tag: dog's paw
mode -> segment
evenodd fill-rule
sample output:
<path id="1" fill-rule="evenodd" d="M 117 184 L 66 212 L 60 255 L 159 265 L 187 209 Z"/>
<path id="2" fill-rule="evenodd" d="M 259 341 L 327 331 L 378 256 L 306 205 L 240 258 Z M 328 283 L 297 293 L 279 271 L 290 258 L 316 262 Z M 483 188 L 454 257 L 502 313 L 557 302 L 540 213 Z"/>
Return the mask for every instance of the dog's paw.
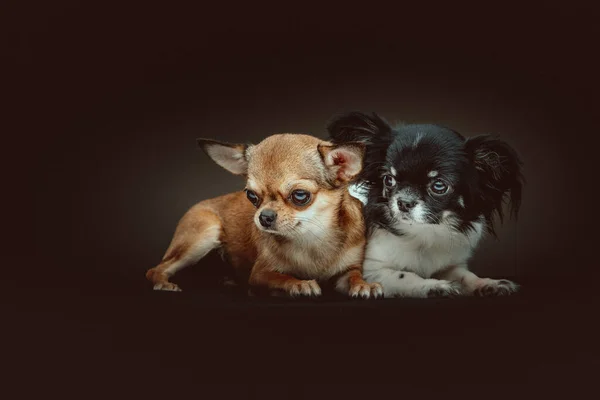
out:
<path id="1" fill-rule="evenodd" d="M 180 292 L 182 291 L 177 284 L 175 284 L 171 282 L 166 281 L 164 282 L 159 282 L 154 285 L 153 289 L 156 290 L 169 291 Z"/>
<path id="2" fill-rule="evenodd" d="M 461 286 L 457 283 L 443 280 L 440 280 L 427 289 L 426 297 L 430 298 L 439 297 L 454 297 L 458 296 L 462 294 Z"/>
<path id="3" fill-rule="evenodd" d="M 479 287 L 474 290 L 473 295 L 483 297 L 499 296 L 503 296 L 512 294 L 518 291 L 519 285 L 509 280 L 504 279 L 498 280 L 490 279 L 486 279 Z"/>
<path id="4" fill-rule="evenodd" d="M 383 297 L 383 290 L 382 286 L 378 283 L 365 283 L 356 284 L 350 287 L 348 295 L 353 298 L 358 298 L 367 299 L 371 298 L 375 299 L 378 298 Z"/>
<path id="5" fill-rule="evenodd" d="M 381 284 L 377 283 L 371 283 L 371 298 L 377 299 L 379 298 L 383 298 L 383 288 Z"/>
<path id="6" fill-rule="evenodd" d="M 315 280 L 301 280 L 290 283 L 286 290 L 289 296 L 293 297 L 304 296 L 312 297 L 316 297 L 321 295 L 321 288 Z"/>

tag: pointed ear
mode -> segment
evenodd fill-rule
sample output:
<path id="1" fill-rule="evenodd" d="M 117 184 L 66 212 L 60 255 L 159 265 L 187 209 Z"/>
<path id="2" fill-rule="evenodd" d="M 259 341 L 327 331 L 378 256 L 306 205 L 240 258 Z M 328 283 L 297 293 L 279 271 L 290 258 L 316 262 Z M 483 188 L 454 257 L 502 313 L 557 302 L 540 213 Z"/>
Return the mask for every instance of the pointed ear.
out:
<path id="1" fill-rule="evenodd" d="M 388 137 L 391 133 L 391 127 L 386 121 L 374 113 L 368 114 L 360 112 L 351 112 L 334 116 L 327 125 L 327 129 L 329 133 L 330 140 L 334 143 L 359 142 L 371 143 L 377 138 Z"/>
<path id="2" fill-rule="evenodd" d="M 329 172 L 329 179 L 334 182 L 335 187 L 344 183 L 352 180 L 361 172 L 363 165 L 363 160 L 366 144 L 359 142 L 350 142 L 339 145 L 330 145 L 320 144 L 318 147 L 319 152 Z"/>
<path id="3" fill-rule="evenodd" d="M 208 156 L 219 165 L 230 172 L 237 175 L 246 175 L 248 166 L 247 150 L 249 146 L 245 144 L 232 144 L 206 139 L 197 139 L 197 143 Z"/>
<path id="4" fill-rule="evenodd" d="M 465 147 L 467 154 L 479 177 L 480 182 L 479 189 L 483 196 L 487 211 L 491 214 L 497 212 L 501 221 L 503 216 L 502 207 L 503 202 L 509 204 L 511 216 L 516 217 L 521 203 L 522 189 L 524 181 L 522 173 L 522 162 L 514 149 L 505 142 L 489 135 L 480 135 L 466 140 Z"/>

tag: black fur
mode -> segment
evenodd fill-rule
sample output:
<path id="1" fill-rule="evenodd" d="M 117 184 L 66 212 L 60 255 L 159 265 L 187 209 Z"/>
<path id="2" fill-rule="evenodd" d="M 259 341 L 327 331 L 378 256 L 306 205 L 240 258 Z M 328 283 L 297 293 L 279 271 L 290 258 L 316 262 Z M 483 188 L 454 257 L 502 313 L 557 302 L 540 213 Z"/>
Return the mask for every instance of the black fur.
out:
<path id="1" fill-rule="evenodd" d="M 496 213 L 502 223 L 503 215 L 502 204 L 509 204 L 510 215 L 516 219 L 521 202 L 523 179 L 521 161 L 515 150 L 506 143 L 489 135 L 481 135 L 466 139 L 456 131 L 438 125 L 422 124 L 401 125 L 393 128 L 383 119 L 374 113 L 370 114 L 352 112 L 334 118 L 328 125 L 330 140 L 335 143 L 361 141 L 367 144 L 363 170 L 357 180 L 369 190 L 368 202 L 365 208 L 365 218 L 370 231 L 378 225 L 398 235 L 403 233 L 395 228 L 394 220 L 388 199 L 401 189 L 410 190 L 424 202 L 430 212 L 427 223 L 436 223 L 444 211 L 451 211 L 460 221 L 456 229 L 464 232 L 472 228 L 472 224 L 483 215 L 489 232 L 495 235 L 493 221 Z M 428 171 L 438 171 L 438 177 L 451 186 L 451 191 L 442 196 L 434 196 L 429 188 L 435 178 L 427 177 Z M 396 186 L 384 194 L 383 175 L 390 172 L 392 167 L 397 171 Z M 464 207 L 458 201 L 462 196 Z"/>
<path id="2" fill-rule="evenodd" d="M 330 141 L 339 144 L 350 142 L 362 142 L 367 145 L 364 158 L 363 168 L 356 180 L 364 183 L 368 185 L 371 177 L 377 175 L 380 164 L 377 160 L 384 160 L 388 145 L 393 137 L 393 130 L 385 120 L 374 113 L 369 115 L 358 112 L 352 112 L 332 118 L 327 127 L 330 137 Z"/>

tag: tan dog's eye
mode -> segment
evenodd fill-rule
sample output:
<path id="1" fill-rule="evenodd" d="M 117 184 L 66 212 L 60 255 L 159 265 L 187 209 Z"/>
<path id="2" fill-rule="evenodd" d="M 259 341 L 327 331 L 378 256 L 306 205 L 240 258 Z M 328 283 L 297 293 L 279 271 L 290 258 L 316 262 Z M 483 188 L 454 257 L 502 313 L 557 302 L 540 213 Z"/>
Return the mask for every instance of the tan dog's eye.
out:
<path id="1" fill-rule="evenodd" d="M 290 196 L 293 203 L 299 206 L 303 206 L 307 204 L 310 201 L 311 197 L 310 192 L 302 190 L 294 190 Z"/>
<path id="2" fill-rule="evenodd" d="M 256 193 L 251 190 L 247 189 L 246 188 L 246 193 L 247 197 L 252 204 L 256 207 L 258 207 L 260 203 L 260 199 L 256 194 Z"/>

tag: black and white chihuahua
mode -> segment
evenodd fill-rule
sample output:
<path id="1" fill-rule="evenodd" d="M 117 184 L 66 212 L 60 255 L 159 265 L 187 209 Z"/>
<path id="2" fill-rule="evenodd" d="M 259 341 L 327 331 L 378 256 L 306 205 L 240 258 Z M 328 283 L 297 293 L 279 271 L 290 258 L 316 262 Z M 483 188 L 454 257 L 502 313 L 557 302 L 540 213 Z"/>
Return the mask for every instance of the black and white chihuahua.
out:
<path id="1" fill-rule="evenodd" d="M 522 163 L 515 151 L 506 143 L 488 135 L 481 135 L 466 139 L 459 133 L 438 125 L 419 124 L 403 125 L 393 128 L 378 115 L 354 112 L 335 117 L 327 126 L 331 140 L 336 143 L 359 141 L 367 143 L 363 170 L 352 193 L 363 201 L 368 240 L 364 264 L 364 277 L 369 282 L 378 282 L 383 285 L 385 297 L 425 297 L 450 296 L 462 294 L 487 296 L 512 294 L 520 287 L 515 283 L 504 279 L 480 278 L 468 270 L 467 263 L 484 234 L 488 232 L 494 235 L 493 217 L 497 214 L 501 222 L 503 216 L 502 203 L 510 204 L 510 215 L 516 217 L 520 205 L 523 181 L 521 169 Z"/>

